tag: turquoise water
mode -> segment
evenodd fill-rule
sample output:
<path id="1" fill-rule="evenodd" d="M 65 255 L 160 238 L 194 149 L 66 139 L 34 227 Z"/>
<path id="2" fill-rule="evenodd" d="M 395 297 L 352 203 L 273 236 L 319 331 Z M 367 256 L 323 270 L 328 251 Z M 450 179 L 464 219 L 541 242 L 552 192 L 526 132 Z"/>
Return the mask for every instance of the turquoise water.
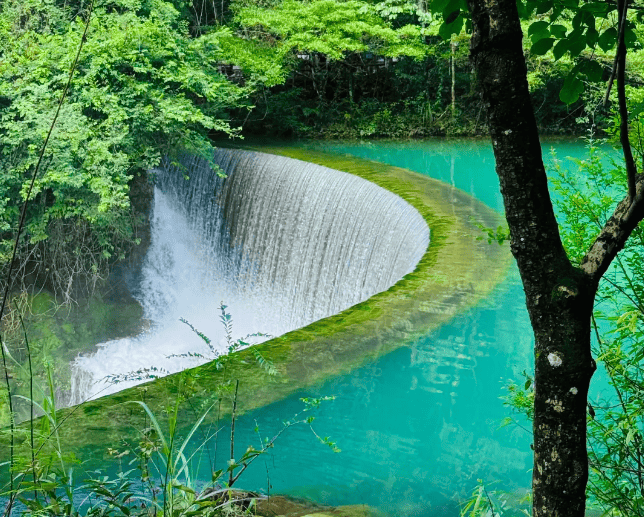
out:
<path id="1" fill-rule="evenodd" d="M 512 493 L 517 500 L 530 484 L 532 457 L 529 431 L 519 425 L 501 426 L 502 420 L 511 414 L 501 401 L 508 380 L 522 381 L 521 371 L 531 369 L 533 340 L 517 270 L 513 267 L 505 279 L 484 302 L 453 319 L 449 324 L 361 368 L 239 418 L 235 429 L 237 457 L 251 444 L 258 448 L 259 437 L 271 437 L 303 406 L 298 397 L 335 396 L 335 400 L 322 405 L 313 426 L 320 436 L 329 436 L 343 451 L 336 454 L 320 443 L 306 426 L 293 427 L 284 433 L 269 454 L 259 459 L 238 482 L 239 487 L 289 495 L 331 505 L 368 504 L 390 516 L 457 517 L 459 503 L 470 493 L 479 479 Z M 491 148 L 486 140 L 437 140 L 420 142 L 300 143 L 301 147 L 366 158 L 417 171 L 456 186 L 501 212 L 502 206 Z M 576 167 L 566 156 L 583 158 L 586 152 L 582 143 L 559 141 L 544 145 L 547 157 L 552 146 L 565 166 Z M 219 436 L 216 468 L 224 468 L 229 448 L 228 429 L 224 428 Z M 204 463 L 200 478 L 209 480 L 211 466 Z M 597 396 L 597 375 L 591 397 Z"/>
<path id="2" fill-rule="evenodd" d="M 519 425 L 501 426 L 502 419 L 511 414 L 501 399 L 508 380 L 522 381 L 521 372 L 531 368 L 533 340 L 517 270 L 514 266 L 503 283 L 480 305 L 459 316 L 448 325 L 364 367 L 239 419 L 236 432 L 237 449 L 242 451 L 248 444 L 258 445 L 256 425 L 261 436 L 274 436 L 283 422 L 302 408 L 299 397 L 331 395 L 337 398 L 321 407 L 314 425 L 317 433 L 335 440 L 343 452 L 335 454 L 318 442 L 306 426 L 289 429 L 280 439 L 274 450 L 245 473 L 240 486 L 266 491 L 269 483 L 271 493 L 281 493 L 334 505 L 368 504 L 391 516 L 458 516 L 458 502 L 463 500 L 480 479 L 521 496 L 531 481 L 530 433 Z M 503 208 L 490 143 L 479 140 L 439 140 L 419 142 L 302 143 L 297 146 L 374 160 L 420 172 L 460 188 L 501 213 Z M 564 166 L 576 167 L 567 157 L 583 158 L 586 152 L 582 143 L 564 141 L 544 144 L 546 162 L 551 164 L 550 149 L 555 146 L 558 158 Z M 227 437 L 221 436 L 219 448 L 227 449 Z"/>
<path id="3" fill-rule="evenodd" d="M 273 491 L 303 497 L 330 504 L 369 504 L 391 515 L 457 515 L 454 503 L 476 484 L 478 477 L 487 481 L 499 481 L 509 490 L 527 487 L 530 477 L 529 433 L 514 425 L 500 429 L 500 422 L 508 414 L 499 397 L 508 378 L 518 379 L 522 370 L 529 367 L 531 344 L 530 329 L 522 307 L 509 301 L 521 300 L 521 289 L 512 277 L 485 304 L 457 318 L 449 325 L 349 375 L 339 377 L 299 396 L 335 395 L 336 400 L 321 407 L 318 418 L 314 423 L 317 432 L 338 442 L 343 452 L 335 454 L 319 443 L 305 427 L 290 429 L 281 439 L 268 460 Z M 262 435 L 272 436 L 282 420 L 297 412 L 301 404 L 294 397 L 241 418 L 238 426 L 252 430 L 257 419 Z M 242 486 L 266 487 L 266 467 L 260 464 Z M 258 441 L 249 433 L 242 438 L 238 431 L 237 446 Z"/>

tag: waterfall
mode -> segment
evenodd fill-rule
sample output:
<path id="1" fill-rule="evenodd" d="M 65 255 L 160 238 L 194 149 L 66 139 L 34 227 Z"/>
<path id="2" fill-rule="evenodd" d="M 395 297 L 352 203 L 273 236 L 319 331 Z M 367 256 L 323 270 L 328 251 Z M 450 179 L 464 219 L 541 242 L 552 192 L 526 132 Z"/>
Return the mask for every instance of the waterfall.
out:
<path id="1" fill-rule="evenodd" d="M 72 405 L 145 381 L 145 371 L 160 376 L 200 364 L 213 354 L 205 342 L 179 319 L 183 317 L 212 340 L 213 348 L 222 353 L 226 350 L 224 329 L 219 320 L 219 305 L 223 301 L 232 317 L 235 338 L 258 332 L 277 336 L 343 310 L 388 288 L 414 269 L 429 244 L 429 229 L 420 214 L 400 197 L 357 176 L 294 159 L 248 151 L 218 149 L 211 161 L 186 155 L 177 163 L 167 163 L 151 172 L 156 179 L 151 225 L 151 243 L 138 278 L 131 290 L 142 305 L 150 327 L 137 336 L 98 344 L 95 354 L 78 357 L 72 365 Z M 110 383 L 108 376 L 118 376 L 119 383 Z M 223 170 L 225 178 L 215 173 Z"/>

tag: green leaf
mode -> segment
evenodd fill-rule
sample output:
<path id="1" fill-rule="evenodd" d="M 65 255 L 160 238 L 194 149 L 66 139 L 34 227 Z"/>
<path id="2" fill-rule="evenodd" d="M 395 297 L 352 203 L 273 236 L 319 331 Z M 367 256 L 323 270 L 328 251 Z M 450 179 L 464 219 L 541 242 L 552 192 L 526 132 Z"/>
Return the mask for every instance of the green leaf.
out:
<path id="1" fill-rule="evenodd" d="M 550 26 L 550 33 L 555 37 L 560 39 L 565 37 L 567 30 L 567 28 L 563 25 L 558 24 L 554 24 Z"/>
<path id="2" fill-rule="evenodd" d="M 555 60 L 559 60 L 568 50 L 570 45 L 568 40 L 567 39 L 563 39 L 558 42 L 557 43 L 553 49 L 553 55 L 555 59 Z"/>
<path id="3" fill-rule="evenodd" d="M 595 24 L 595 19 L 593 15 L 589 12 L 584 10 L 579 10 L 573 18 L 572 23 L 573 29 L 580 29 L 582 25 L 586 25 L 586 26 L 594 28 Z"/>
<path id="4" fill-rule="evenodd" d="M 631 27 L 627 27 L 624 32 L 624 40 L 627 47 L 630 48 L 634 47 L 638 40 L 637 41 L 637 36 L 635 30 Z"/>
<path id="5" fill-rule="evenodd" d="M 609 50 L 614 47 L 617 39 L 617 31 L 613 26 L 602 33 L 598 39 L 598 44 L 601 49 L 605 52 Z"/>
<path id="6" fill-rule="evenodd" d="M 630 117 L 634 118 L 638 116 L 643 112 L 644 112 L 644 102 L 640 102 L 633 107 L 630 113 Z"/>
<path id="7" fill-rule="evenodd" d="M 444 15 L 445 25 L 448 26 L 454 22 L 461 12 L 459 8 L 458 10 L 452 11 L 448 14 Z"/>
<path id="8" fill-rule="evenodd" d="M 606 2 L 592 2 L 583 5 L 583 10 L 588 11 L 591 15 L 601 17 L 605 17 L 609 11 L 614 8 Z"/>
<path id="9" fill-rule="evenodd" d="M 572 20 L 572 25 L 574 30 L 578 30 L 581 26 L 583 15 L 581 11 L 578 11 L 574 16 Z"/>
<path id="10" fill-rule="evenodd" d="M 464 4 L 462 0 L 449 0 L 449 1 L 442 10 L 441 13 L 446 24 L 453 23 L 456 17 L 457 16 L 453 16 L 453 13 L 457 13 L 468 7 Z"/>
<path id="11" fill-rule="evenodd" d="M 531 46 L 530 53 L 533 55 L 543 55 L 547 53 L 551 49 L 554 44 L 555 40 L 552 38 L 546 38 L 540 40 Z"/>
<path id="12" fill-rule="evenodd" d="M 172 480 L 172 487 L 184 492 L 189 493 L 194 495 L 195 494 L 195 490 L 175 480 Z"/>
<path id="13" fill-rule="evenodd" d="M 597 82 L 601 81 L 603 73 L 603 69 L 600 63 L 596 61 L 587 61 L 582 64 L 581 70 L 591 82 Z"/>
<path id="14" fill-rule="evenodd" d="M 531 36 L 531 40 L 533 44 L 540 40 L 545 39 L 550 37 L 550 32 L 546 29 L 536 32 Z"/>
<path id="15" fill-rule="evenodd" d="M 445 40 L 449 40 L 452 34 L 459 34 L 461 31 L 463 26 L 464 18 L 462 14 L 459 14 L 455 21 L 449 24 L 444 23 L 440 26 L 439 31 L 439 35 Z"/>
<path id="16" fill-rule="evenodd" d="M 531 24 L 528 30 L 528 36 L 531 36 L 536 33 L 540 32 L 544 30 L 547 30 L 549 23 L 546 21 L 536 21 Z"/>
<path id="17" fill-rule="evenodd" d="M 576 73 L 572 72 L 566 77 L 562 90 L 560 92 L 560 97 L 561 101 L 567 104 L 571 104 L 577 101 L 584 89 L 582 81 L 578 78 Z"/>
<path id="18" fill-rule="evenodd" d="M 552 0 L 547 0 L 542 2 L 538 2 L 536 8 L 536 14 L 539 15 L 544 14 L 551 10 L 553 6 L 553 4 Z"/>
<path id="19" fill-rule="evenodd" d="M 251 350 L 253 353 L 257 362 L 264 371 L 270 375 L 277 375 L 279 372 L 272 362 L 267 359 L 254 347 L 252 347 Z"/>
<path id="20" fill-rule="evenodd" d="M 577 30 L 572 33 L 569 37 L 569 51 L 572 57 L 578 56 L 586 47 L 587 40 L 585 36 L 581 30 Z"/>
<path id="21" fill-rule="evenodd" d="M 442 13 L 445 9 L 445 7 L 449 4 L 451 0 L 433 0 L 431 3 L 431 8 L 432 12 L 437 13 Z"/>
<path id="22" fill-rule="evenodd" d="M 536 11 L 537 8 L 540 4 L 539 0 L 526 0 L 526 10 L 527 16 L 528 18 L 533 15 L 531 14 Z"/>
<path id="23" fill-rule="evenodd" d="M 598 40 L 599 34 L 597 30 L 593 27 L 589 27 L 587 31 L 586 32 L 586 42 L 589 47 L 594 47 Z"/>

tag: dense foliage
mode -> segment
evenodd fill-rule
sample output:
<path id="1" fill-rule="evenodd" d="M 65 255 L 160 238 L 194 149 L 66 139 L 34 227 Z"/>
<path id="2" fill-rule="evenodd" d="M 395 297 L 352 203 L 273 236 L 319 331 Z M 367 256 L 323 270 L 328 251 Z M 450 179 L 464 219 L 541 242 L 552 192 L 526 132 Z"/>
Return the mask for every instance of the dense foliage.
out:
<path id="1" fill-rule="evenodd" d="M 132 186 L 164 157 L 185 149 L 208 156 L 211 137 L 253 134 L 340 137 L 411 137 L 477 134 L 486 131 L 486 116 L 468 60 L 468 21 L 462 1 L 425 3 L 406 0 L 225 1 L 220 4 L 198 0 L 97 0 L 85 45 L 38 178 L 19 257 L 22 283 L 44 285 L 68 301 L 89 292 L 106 277 L 110 267 L 142 239 L 140 227 L 146 203 L 133 210 L 130 201 Z M 89 11 L 89 3 L 51 0 L 46 2 L 10 0 L 0 7 L 0 162 L 3 172 L 0 182 L 0 262 L 7 261 L 22 199 L 67 79 Z M 610 70 L 616 37 L 614 7 L 584 3 L 580 10 L 552 9 L 536 1 L 521 6 L 525 21 L 528 76 L 538 123 L 545 132 L 574 133 L 591 126 L 611 132 L 616 127 L 603 99 L 604 90 L 596 85 Z M 633 115 L 642 114 L 637 16 L 626 25 L 626 40 L 635 53 L 629 73 L 634 84 L 629 93 Z"/>
<path id="2" fill-rule="evenodd" d="M 469 40 L 463 8 L 458 2 L 437 2 L 431 14 L 425 4 L 403 0 L 338 2 L 330 0 L 268 2 L 244 0 L 217 3 L 156 0 L 103 0 L 96 3 L 87 39 L 36 184 L 34 202 L 30 205 L 27 232 L 19 250 L 22 283 L 45 285 L 68 301 L 90 291 L 106 277 L 110 266 L 141 240 L 140 225 L 144 210 L 133 210 L 129 199 L 133 181 L 158 164 L 161 158 L 185 148 L 207 156 L 212 136 L 248 133 L 345 137 L 384 136 L 408 137 L 441 134 L 474 134 L 486 130 L 485 109 L 476 92 L 467 57 Z M 6 264 L 26 188 L 68 76 L 89 10 L 87 2 L 5 2 L 0 11 L 0 141 L 1 145 L 0 260 Z M 614 42 L 612 25 L 594 38 L 590 16 L 542 15 L 537 10 L 537 20 L 528 28 L 529 76 L 537 117 L 542 127 L 553 132 L 570 132 L 587 125 L 611 126 L 611 120 L 599 106 L 601 91 L 587 87 L 580 101 L 580 80 L 598 80 Z M 597 57 L 574 61 L 589 44 Z M 636 26 L 628 26 L 629 41 L 636 47 Z M 558 99 L 562 86 L 567 88 L 569 106 Z M 596 8 L 594 15 L 608 17 L 610 10 Z M 524 11 L 532 13 L 536 4 L 526 5 Z"/>
<path id="3" fill-rule="evenodd" d="M 338 63 L 344 68 L 368 52 L 374 56 L 422 58 L 427 53 L 418 24 L 394 27 L 373 4 L 358 0 L 338 3 L 330 0 L 319 0 L 306 4 L 290 1 L 270 9 L 252 5 L 236 5 L 227 25 L 202 25 L 208 12 L 184 1 L 146 0 L 98 0 L 92 13 L 88 35 L 37 179 L 19 257 L 20 279 L 26 284 L 35 282 L 46 286 L 68 301 L 89 292 L 106 276 L 110 265 L 140 241 L 136 229 L 142 214 L 132 212 L 129 195 L 133 180 L 158 165 L 163 155 L 171 157 L 181 149 L 208 156 L 211 136 L 235 136 L 249 116 L 253 92 L 270 96 L 266 89 L 285 82 L 288 76 L 305 59 Z M 1 149 L 0 262 L 7 263 L 21 204 L 67 80 L 90 11 L 88 3 L 17 1 L 4 2 L 0 10 L 0 145 Z M 219 22 L 213 11 L 210 20 Z"/>
<path id="4" fill-rule="evenodd" d="M 241 103 L 247 89 L 232 83 L 218 72 L 217 64 L 231 38 L 226 29 L 196 38 L 190 37 L 186 23 L 172 3 L 160 0 L 107 2 L 97 5 L 78 66 L 49 144 L 29 208 L 27 231 L 20 258 L 23 274 L 39 275 L 58 293 L 71 297 L 75 288 L 92 286 L 111 260 L 121 257 L 136 240 L 135 226 L 128 196 L 131 179 L 158 165 L 161 157 L 185 148 L 204 154 L 209 148 L 208 133 L 212 131 L 234 134 L 225 111 Z M 2 233 L 0 260 L 5 263 L 11 248 L 20 206 L 63 90 L 83 32 L 87 6 L 78 12 L 53 2 L 5 2 L 0 13 L 0 167 L 0 222 Z M 73 285 L 77 279 L 86 285 Z"/>
<path id="5" fill-rule="evenodd" d="M 612 389 L 604 390 L 600 399 L 591 401 L 588 424 L 589 436 L 589 456 L 591 468 L 589 492 L 593 500 L 615 516 L 644 516 L 642 445 L 641 422 L 644 415 L 641 400 L 643 390 L 644 356 L 641 345 L 644 334 L 644 275 L 640 266 L 644 257 L 644 224 L 640 223 L 636 228 L 601 285 L 593 321 L 595 334 L 595 354 L 604 371 L 597 381 L 600 386 L 607 382 Z M 588 159 L 579 163 L 581 175 L 561 170 L 555 183 L 565 202 L 559 204 L 567 222 L 563 230 L 565 242 L 573 257 L 579 259 L 580 250 L 588 245 L 597 229 L 607 221 L 616 199 L 623 196 L 626 174 L 623 166 L 614 163 L 611 168 L 602 163 L 602 154 L 591 145 Z"/>

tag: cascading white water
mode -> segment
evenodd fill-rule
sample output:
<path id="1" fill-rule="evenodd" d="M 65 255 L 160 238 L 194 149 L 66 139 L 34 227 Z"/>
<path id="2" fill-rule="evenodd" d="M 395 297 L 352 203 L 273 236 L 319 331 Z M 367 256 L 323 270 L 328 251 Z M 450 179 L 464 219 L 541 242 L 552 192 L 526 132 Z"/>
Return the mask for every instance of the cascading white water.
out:
<path id="1" fill-rule="evenodd" d="M 72 404 L 131 386 L 146 380 L 133 378 L 113 385 L 108 376 L 140 377 L 129 372 L 156 368 L 155 374 L 173 373 L 203 362 L 212 354 L 205 342 L 179 319 L 184 318 L 211 339 L 218 352 L 225 352 L 225 333 L 219 319 L 219 304 L 225 303 L 233 317 L 235 337 L 260 332 L 276 336 L 341 311 L 388 288 L 414 268 L 429 244 L 429 229 L 418 212 L 398 196 L 356 176 L 299 160 L 247 151 L 217 149 L 213 162 L 227 174 L 226 180 L 218 176 L 207 161 L 186 155 L 180 165 L 168 165 L 154 171 L 157 178 L 154 196 L 151 241 L 134 294 L 142 305 L 150 327 L 139 336 L 100 343 L 95 354 L 78 357 L 72 365 Z M 195 352 L 206 358 L 194 357 Z"/>

